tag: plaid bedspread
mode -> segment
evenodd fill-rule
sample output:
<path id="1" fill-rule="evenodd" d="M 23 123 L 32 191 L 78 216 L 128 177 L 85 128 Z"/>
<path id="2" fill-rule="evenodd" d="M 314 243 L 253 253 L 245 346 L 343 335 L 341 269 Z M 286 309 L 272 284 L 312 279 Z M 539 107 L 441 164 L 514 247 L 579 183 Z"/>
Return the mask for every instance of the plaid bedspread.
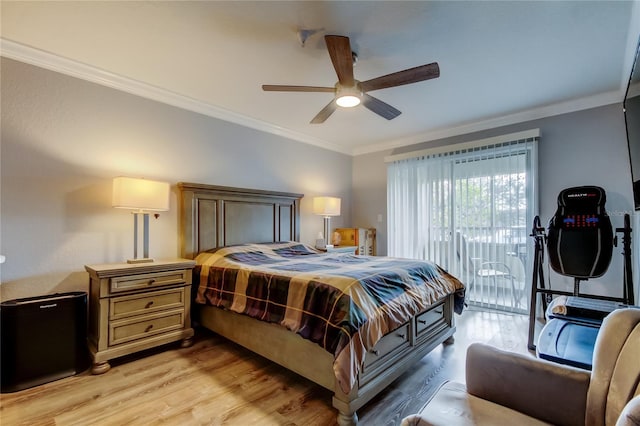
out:
<path id="1" fill-rule="evenodd" d="M 268 322 L 277 323 L 316 343 L 334 355 L 334 372 L 343 391 L 348 394 L 355 383 L 366 353 L 386 334 L 397 328 L 441 298 L 452 293 L 463 299 L 463 284 L 438 266 L 430 262 L 386 257 L 362 256 L 340 253 L 323 253 L 298 242 L 238 245 L 199 254 L 194 276 L 197 287 L 195 302 L 223 308 Z M 456 306 L 463 306 L 460 299 Z"/>

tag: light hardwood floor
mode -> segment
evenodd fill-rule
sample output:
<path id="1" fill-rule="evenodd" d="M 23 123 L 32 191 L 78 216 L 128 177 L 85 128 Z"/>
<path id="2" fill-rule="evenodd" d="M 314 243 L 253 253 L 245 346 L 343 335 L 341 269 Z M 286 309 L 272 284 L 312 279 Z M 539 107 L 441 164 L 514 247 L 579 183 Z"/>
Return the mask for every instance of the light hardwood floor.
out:
<path id="1" fill-rule="evenodd" d="M 0 422 L 1 426 L 18 425 L 256 425 L 334 425 L 336 413 L 331 404 L 330 392 L 206 330 L 198 329 L 193 347 L 182 349 L 174 344 L 112 361 L 112 369 L 104 375 L 94 376 L 88 372 L 20 392 L 0 395 Z M 398 425 L 403 417 L 417 411 L 444 380 L 464 381 L 464 364 L 466 348 L 471 342 L 484 342 L 516 352 L 527 353 L 527 316 L 468 309 L 460 316 L 456 315 L 457 324 L 456 341 L 453 345 L 439 347 L 416 364 L 414 369 L 406 373 L 358 412 L 362 425 Z"/>

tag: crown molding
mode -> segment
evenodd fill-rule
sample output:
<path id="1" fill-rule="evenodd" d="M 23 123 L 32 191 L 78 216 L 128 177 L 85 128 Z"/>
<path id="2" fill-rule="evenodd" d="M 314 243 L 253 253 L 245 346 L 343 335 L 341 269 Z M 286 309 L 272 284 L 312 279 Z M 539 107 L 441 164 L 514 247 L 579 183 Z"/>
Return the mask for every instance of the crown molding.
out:
<path id="1" fill-rule="evenodd" d="M 622 101 L 626 88 L 579 99 L 559 103 L 452 127 L 438 129 L 403 138 L 390 140 L 351 149 L 339 146 L 333 143 L 262 121 L 174 92 L 92 66 L 7 39 L 0 37 L 0 56 L 26 63 L 145 98 L 257 130 L 344 154 L 354 156 L 383 151 L 444 138 L 495 128 L 606 105 Z"/>
<path id="2" fill-rule="evenodd" d="M 476 132 L 519 123 L 588 109 L 620 102 L 624 99 L 624 91 L 616 90 L 582 98 L 554 104 L 480 121 L 468 123 L 458 126 L 439 129 L 400 139 L 391 140 L 354 149 L 351 155 L 355 156 L 388 150 L 402 147 Z"/>
<path id="3" fill-rule="evenodd" d="M 345 154 L 351 155 L 351 150 L 338 145 L 256 119 L 174 92 L 73 60 L 4 38 L 0 37 L 0 56 L 15 60 L 91 82 L 145 98 L 250 128 Z"/>

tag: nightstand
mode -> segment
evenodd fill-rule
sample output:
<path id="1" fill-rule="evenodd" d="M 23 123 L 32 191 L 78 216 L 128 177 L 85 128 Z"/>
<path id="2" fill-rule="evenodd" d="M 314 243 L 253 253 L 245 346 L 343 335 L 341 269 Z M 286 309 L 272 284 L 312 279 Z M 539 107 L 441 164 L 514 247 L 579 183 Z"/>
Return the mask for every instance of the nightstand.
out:
<path id="1" fill-rule="evenodd" d="M 118 264 L 86 265 L 85 269 L 90 275 L 88 342 L 93 361 L 92 374 L 101 374 L 106 372 L 111 368 L 107 360 L 175 341 L 182 340 L 182 346 L 187 347 L 192 343 L 193 331 L 190 318 L 190 307 L 192 272 L 195 262 L 187 259 L 174 259 L 148 263 L 134 264 L 122 263 Z"/>
<path id="2" fill-rule="evenodd" d="M 356 246 L 336 246 L 332 247 L 329 247 L 318 250 L 324 251 L 330 253 L 336 253 L 334 252 L 342 253 L 346 253 L 355 254 L 358 247 Z"/>

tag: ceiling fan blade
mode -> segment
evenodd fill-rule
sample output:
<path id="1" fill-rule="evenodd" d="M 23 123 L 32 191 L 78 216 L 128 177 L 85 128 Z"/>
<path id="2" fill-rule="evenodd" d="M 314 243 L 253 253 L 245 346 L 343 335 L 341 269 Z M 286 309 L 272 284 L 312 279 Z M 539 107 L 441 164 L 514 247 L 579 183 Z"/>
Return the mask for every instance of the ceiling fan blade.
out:
<path id="1" fill-rule="evenodd" d="M 438 63 L 434 62 L 434 63 L 424 65 L 408 69 L 376 78 L 361 83 L 362 91 L 369 91 L 404 85 L 418 82 L 439 77 L 440 73 Z"/>
<path id="2" fill-rule="evenodd" d="M 265 91 L 275 91 L 298 92 L 335 92 L 335 87 L 304 86 L 282 85 L 263 85 L 262 88 Z"/>
<path id="3" fill-rule="evenodd" d="M 343 86 L 352 87 L 355 83 L 353 69 L 353 60 L 352 51 L 350 45 L 349 38 L 344 36 L 326 35 L 325 37 L 326 45 L 339 81 Z"/>
<path id="4" fill-rule="evenodd" d="M 392 120 L 401 114 L 401 112 L 392 106 L 376 98 L 365 93 L 362 97 L 362 102 L 364 106 L 372 111 L 377 114 L 388 120 Z"/>
<path id="5" fill-rule="evenodd" d="M 336 110 L 337 106 L 335 102 L 335 100 L 333 100 L 328 104 L 312 119 L 310 123 L 313 124 L 319 124 L 324 123 L 329 116 Z"/>

